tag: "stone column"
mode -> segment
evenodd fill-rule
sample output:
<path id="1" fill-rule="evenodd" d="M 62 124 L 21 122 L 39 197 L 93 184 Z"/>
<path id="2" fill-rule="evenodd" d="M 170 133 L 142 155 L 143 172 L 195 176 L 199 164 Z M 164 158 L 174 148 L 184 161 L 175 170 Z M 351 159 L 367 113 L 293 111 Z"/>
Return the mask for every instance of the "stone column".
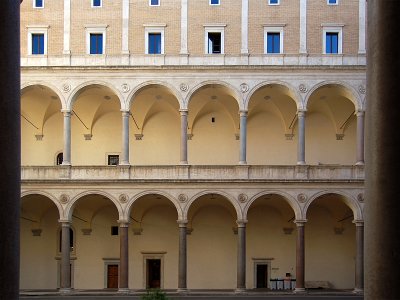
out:
<path id="1" fill-rule="evenodd" d="M 247 164 L 247 153 L 246 155 L 247 149 L 247 116 L 248 112 L 246 111 L 240 111 L 240 155 L 239 164 Z"/>
<path id="2" fill-rule="evenodd" d="M 306 164 L 305 159 L 305 115 L 306 111 L 300 110 L 298 112 L 298 148 L 297 163 L 298 165 L 302 165 Z"/>
<path id="3" fill-rule="evenodd" d="M 364 165 L 364 115 L 365 115 L 364 111 L 358 111 L 357 114 L 357 150 L 356 165 Z"/>
<path id="4" fill-rule="evenodd" d="M 70 221 L 66 221 L 62 220 L 64 221 L 60 221 L 61 225 L 61 231 L 62 229 L 61 236 L 61 277 L 60 292 L 65 293 L 70 292 L 71 288 L 71 273 L 70 250 L 71 252 L 70 245 Z"/>
<path id="5" fill-rule="evenodd" d="M 186 292 L 187 290 L 187 220 L 178 220 L 179 228 L 179 250 L 178 273 L 178 292 Z"/>
<path id="6" fill-rule="evenodd" d="M 129 165 L 129 122 L 130 112 L 128 111 L 122 111 L 122 148 L 120 165 Z"/>
<path id="7" fill-rule="evenodd" d="M 296 253 L 296 287 L 294 292 L 297 293 L 301 293 L 305 292 L 305 235 L 305 220 L 297 220 L 295 221 L 297 228 Z"/>
<path id="8" fill-rule="evenodd" d="M 248 46 L 248 22 L 249 24 L 248 17 L 249 13 L 248 12 L 248 0 L 242 0 L 241 20 L 241 54 L 247 54 L 249 53 Z"/>
<path id="9" fill-rule="evenodd" d="M 129 290 L 128 284 L 129 274 L 129 253 L 128 249 L 129 241 L 128 230 L 129 226 L 129 222 L 123 221 L 119 221 L 120 248 L 120 253 L 119 276 L 119 287 L 118 292 L 123 293 L 127 293 Z"/>
<path id="10" fill-rule="evenodd" d="M 64 117 L 64 143 L 63 156 L 63 160 L 62 165 L 71 165 L 71 111 L 63 111 Z"/>
<path id="11" fill-rule="evenodd" d="M 355 273 L 356 271 L 355 278 L 355 286 L 354 293 L 362 293 L 364 289 L 364 225 L 363 221 L 354 221 L 354 222 L 356 226 L 356 256 Z"/>
<path id="12" fill-rule="evenodd" d="M 371 0 L 367 2 L 368 16 L 367 71 L 366 136 L 366 147 L 365 190 L 365 300 L 386 299 L 400 299 L 399 279 L 396 266 L 400 266 L 400 244 L 399 191 L 400 149 L 400 135 L 396 132 L 399 122 L 400 101 L 392 94 L 399 89 L 400 69 L 400 61 L 397 56 L 400 51 L 397 26 L 400 19 L 399 1 L 387 1 Z"/>
<path id="13" fill-rule="evenodd" d="M 64 29 L 63 48 L 63 54 L 66 55 L 71 55 L 70 44 L 71 22 L 71 0 L 64 0 Z"/>
<path id="14" fill-rule="evenodd" d="M 20 27 L 20 1 L 6 0 L 8 1 L 0 1 L 0 46 L 0 95 L 0 103 L 2 114 L 0 118 L 0 135 L 2 143 L 0 149 L 0 163 L 1 167 L 0 178 L 1 209 L 0 212 L 0 251 L 1 255 L 0 266 L 0 294 L 2 299 L 12 300 L 19 299 L 19 255 L 20 221 L 19 217 L 20 211 L 20 177 L 21 173 L 20 166 L 21 161 L 20 156 L 20 141 L 21 137 L 20 120 Z M 24 4 L 28 6 L 33 4 L 29 2 Z M 26 38 L 25 34 L 22 38 Z"/>
<path id="15" fill-rule="evenodd" d="M 237 256 L 237 287 L 236 292 L 242 292 L 246 290 L 246 225 L 247 221 L 242 220 L 238 220 L 237 222 L 238 228 L 238 233 Z"/>
<path id="16" fill-rule="evenodd" d="M 181 140 L 180 159 L 180 163 L 183 164 L 188 164 L 188 156 L 187 137 L 188 115 L 188 111 L 186 110 L 180 110 L 181 120 Z"/>

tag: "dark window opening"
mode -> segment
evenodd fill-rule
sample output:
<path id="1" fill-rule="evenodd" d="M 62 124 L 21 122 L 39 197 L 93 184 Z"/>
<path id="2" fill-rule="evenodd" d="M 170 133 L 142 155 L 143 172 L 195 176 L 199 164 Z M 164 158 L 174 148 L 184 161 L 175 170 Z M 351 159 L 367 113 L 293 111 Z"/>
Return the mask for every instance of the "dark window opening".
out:
<path id="1" fill-rule="evenodd" d="M 56 158 L 56 165 L 62 165 L 63 161 L 63 154 L 62 152 L 58 154 Z"/>
<path id="2" fill-rule="evenodd" d="M 70 227 L 69 231 L 70 235 L 70 252 L 72 252 L 74 247 L 74 233 L 72 229 Z M 61 254 L 62 248 L 62 230 L 60 230 L 59 235 L 59 251 Z"/>
<path id="3" fill-rule="evenodd" d="M 117 226 L 111 226 L 111 235 L 118 235 L 119 233 L 119 227 Z"/>
<path id="4" fill-rule="evenodd" d="M 215 123 L 215 117 L 212 117 L 211 120 L 212 123 Z"/>
<path id="5" fill-rule="evenodd" d="M 209 32 L 208 35 L 208 53 L 211 54 L 220 54 L 221 52 L 221 33 L 219 32 Z"/>
<path id="6" fill-rule="evenodd" d="M 108 155 L 108 165 L 119 165 L 119 155 Z"/>

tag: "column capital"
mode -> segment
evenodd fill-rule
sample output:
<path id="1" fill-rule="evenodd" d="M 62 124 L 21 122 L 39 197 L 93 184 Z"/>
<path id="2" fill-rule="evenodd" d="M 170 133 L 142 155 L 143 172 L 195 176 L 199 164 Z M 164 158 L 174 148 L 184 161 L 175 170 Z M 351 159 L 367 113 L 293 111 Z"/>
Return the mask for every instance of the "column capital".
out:
<path id="1" fill-rule="evenodd" d="M 248 114 L 248 110 L 239 110 L 239 115 L 242 116 L 247 116 Z"/>
<path id="2" fill-rule="evenodd" d="M 72 223 L 71 220 L 59 219 L 58 221 L 61 225 L 63 227 L 70 227 Z"/>
<path id="3" fill-rule="evenodd" d="M 72 110 L 66 109 L 61 109 L 61 111 L 64 115 L 65 116 L 71 115 L 72 114 Z"/>
<path id="4" fill-rule="evenodd" d="M 364 220 L 353 220 L 352 223 L 354 223 L 356 227 L 363 227 L 364 225 Z"/>
<path id="5" fill-rule="evenodd" d="M 300 220 L 296 220 L 292 221 L 296 224 L 297 227 L 304 227 L 307 222 L 307 219 L 298 219 Z"/>
<path id="6" fill-rule="evenodd" d="M 188 223 L 188 220 L 177 220 L 177 222 L 180 228 L 186 228 Z"/>
<path id="7" fill-rule="evenodd" d="M 126 114 L 130 115 L 131 114 L 130 110 L 122 109 L 119 110 L 122 112 L 122 115 Z"/>
<path id="8" fill-rule="evenodd" d="M 188 115 L 189 110 L 187 109 L 179 109 L 180 114 L 183 115 Z"/>
<path id="9" fill-rule="evenodd" d="M 358 109 L 355 113 L 358 118 L 360 116 L 361 117 L 365 115 L 365 110 Z"/>
<path id="10" fill-rule="evenodd" d="M 129 227 L 130 221 L 124 220 L 118 220 L 117 222 L 119 225 L 119 227 Z"/>
<path id="11" fill-rule="evenodd" d="M 304 117 L 307 111 L 306 109 L 298 109 L 297 111 L 297 115 L 300 116 Z"/>
<path id="12" fill-rule="evenodd" d="M 239 228 L 240 227 L 246 227 L 246 225 L 248 221 L 249 220 L 236 220 L 236 222 Z"/>

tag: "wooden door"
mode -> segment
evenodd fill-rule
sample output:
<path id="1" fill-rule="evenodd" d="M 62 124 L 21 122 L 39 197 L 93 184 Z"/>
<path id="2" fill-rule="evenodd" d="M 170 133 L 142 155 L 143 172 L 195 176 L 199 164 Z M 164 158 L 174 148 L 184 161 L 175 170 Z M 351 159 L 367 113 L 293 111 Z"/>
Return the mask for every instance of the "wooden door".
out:
<path id="1" fill-rule="evenodd" d="M 107 265 L 107 288 L 118 289 L 118 274 L 119 270 L 118 269 L 118 265 Z"/>
<path id="2" fill-rule="evenodd" d="M 256 277 L 257 275 L 256 281 L 257 285 L 256 288 L 267 288 L 268 286 L 268 265 L 266 264 L 257 264 L 256 267 Z"/>
<path id="3" fill-rule="evenodd" d="M 160 288 L 161 286 L 161 260 L 159 259 L 147 259 L 147 282 L 146 287 L 149 288 Z"/>

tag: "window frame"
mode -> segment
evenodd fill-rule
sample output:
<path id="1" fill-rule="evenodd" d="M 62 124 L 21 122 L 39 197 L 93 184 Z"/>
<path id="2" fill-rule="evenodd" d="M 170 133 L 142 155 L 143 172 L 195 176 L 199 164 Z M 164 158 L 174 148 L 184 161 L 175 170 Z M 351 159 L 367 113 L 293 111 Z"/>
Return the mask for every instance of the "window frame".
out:
<path id="1" fill-rule="evenodd" d="M 209 0 L 209 5 L 214 6 L 218 6 L 222 3 L 221 2 L 220 0 L 215 0 L 219 2 L 217 3 L 212 3 L 213 0 Z"/>
<path id="2" fill-rule="evenodd" d="M 273 6 L 280 5 L 280 0 L 275 0 L 278 2 L 276 3 L 271 3 L 272 0 L 268 0 L 268 5 Z"/>
<path id="3" fill-rule="evenodd" d="M 323 45 L 322 49 L 324 55 L 339 55 L 343 54 L 343 31 L 342 29 L 344 25 L 338 24 L 334 25 L 332 24 L 326 25 L 322 24 L 323 29 L 322 32 L 322 41 Z M 326 49 L 327 43 L 327 38 L 326 40 L 327 34 L 328 33 L 337 33 L 338 35 L 338 46 L 337 44 L 338 52 L 336 53 L 327 53 L 327 47 Z"/>
<path id="4" fill-rule="evenodd" d="M 105 55 L 106 53 L 106 30 L 108 26 L 109 25 L 90 25 L 92 26 L 87 26 L 85 27 L 86 35 L 86 54 L 88 55 L 92 55 L 96 56 L 101 55 Z M 102 53 L 91 54 L 91 34 L 102 34 Z"/>
<path id="5" fill-rule="evenodd" d="M 218 25 L 204 25 L 205 32 L 204 36 L 204 40 L 205 54 L 210 55 L 221 55 L 225 54 L 224 43 L 225 38 L 224 37 L 224 33 L 226 25 L 220 25 L 222 24 Z M 220 33 L 221 37 L 220 53 L 215 53 L 209 52 L 209 33 Z"/>
<path id="6" fill-rule="evenodd" d="M 152 0 L 149 0 L 149 6 L 160 6 L 160 1 L 162 0 L 157 0 L 158 4 L 152 4 Z"/>
<path id="7" fill-rule="evenodd" d="M 43 56 L 47 55 L 48 51 L 47 46 L 48 48 L 48 30 L 49 26 L 47 25 L 38 25 L 34 26 L 27 26 L 28 32 L 28 36 L 27 37 L 28 41 L 27 46 L 28 44 L 28 55 L 31 56 Z M 35 34 L 42 34 L 43 36 L 43 53 L 38 54 L 34 54 L 32 50 L 33 42 L 33 35 L 37 35 Z"/>
<path id="8" fill-rule="evenodd" d="M 284 52 L 284 28 L 285 24 L 281 24 L 283 25 L 264 25 L 264 54 L 269 55 L 274 55 L 283 54 Z M 278 33 L 279 35 L 279 52 L 275 53 L 269 53 L 268 50 L 268 33 Z"/>
<path id="9" fill-rule="evenodd" d="M 165 50 L 164 45 L 165 47 L 164 37 L 164 33 L 166 25 L 167 24 L 159 24 L 155 25 L 144 25 L 145 29 L 145 54 L 148 55 L 163 55 L 165 54 Z M 161 53 L 149 53 L 149 34 L 158 34 L 156 33 L 160 34 L 160 43 L 161 41 L 160 49 Z"/>
<path id="10" fill-rule="evenodd" d="M 100 5 L 94 5 L 95 0 L 91 0 L 91 7 L 94 8 L 101 8 L 103 3 L 103 1 L 102 0 L 98 0 L 100 3 Z"/>
<path id="11" fill-rule="evenodd" d="M 43 9 L 45 5 L 45 0 L 41 0 L 42 2 L 42 6 L 37 6 L 37 0 L 33 0 L 33 8 Z"/>

